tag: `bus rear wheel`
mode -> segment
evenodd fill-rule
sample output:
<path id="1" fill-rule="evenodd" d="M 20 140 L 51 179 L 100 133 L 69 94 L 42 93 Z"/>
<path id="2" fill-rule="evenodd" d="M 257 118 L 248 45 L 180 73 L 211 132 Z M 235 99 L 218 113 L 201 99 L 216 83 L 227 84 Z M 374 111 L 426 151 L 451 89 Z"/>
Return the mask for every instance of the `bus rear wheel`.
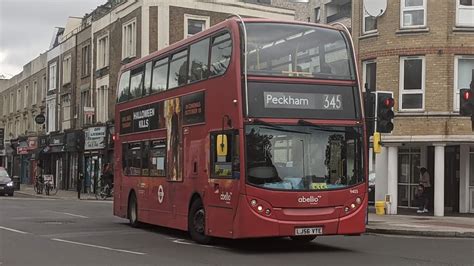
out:
<path id="1" fill-rule="evenodd" d="M 129 224 L 133 227 L 139 227 L 138 215 L 137 200 L 135 194 L 132 194 L 129 199 L 128 206 L 128 212 Z"/>
<path id="2" fill-rule="evenodd" d="M 291 236 L 290 238 L 294 241 L 298 243 L 303 244 L 309 243 L 315 239 L 317 237 L 313 235 L 309 235 L 307 236 Z"/>
<path id="3" fill-rule="evenodd" d="M 198 243 L 203 244 L 208 244 L 212 242 L 212 237 L 206 235 L 205 216 L 205 210 L 201 200 L 195 200 L 191 205 L 188 217 L 188 230 L 192 239 Z"/>

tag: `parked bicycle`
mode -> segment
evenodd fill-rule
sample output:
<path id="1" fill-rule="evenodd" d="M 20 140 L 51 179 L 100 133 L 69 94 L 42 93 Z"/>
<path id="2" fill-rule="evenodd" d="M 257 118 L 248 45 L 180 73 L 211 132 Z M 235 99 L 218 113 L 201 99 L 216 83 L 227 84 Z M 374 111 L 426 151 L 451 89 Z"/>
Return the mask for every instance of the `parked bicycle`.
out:
<path id="1" fill-rule="evenodd" d="M 34 190 L 37 194 L 41 194 L 43 193 L 44 185 L 44 181 L 42 177 L 43 176 L 38 176 L 35 180 L 34 186 Z"/>
<path id="2" fill-rule="evenodd" d="M 44 190 L 46 195 L 56 195 L 58 191 L 58 187 L 53 184 L 52 180 L 47 180 L 49 181 L 45 181 L 44 186 Z"/>
<path id="3" fill-rule="evenodd" d="M 106 185 L 101 186 L 96 189 L 96 191 L 95 195 L 96 199 L 100 199 L 99 198 L 103 200 L 107 199 L 109 197 L 113 197 L 113 187 L 109 186 L 109 184 L 104 184 Z"/>

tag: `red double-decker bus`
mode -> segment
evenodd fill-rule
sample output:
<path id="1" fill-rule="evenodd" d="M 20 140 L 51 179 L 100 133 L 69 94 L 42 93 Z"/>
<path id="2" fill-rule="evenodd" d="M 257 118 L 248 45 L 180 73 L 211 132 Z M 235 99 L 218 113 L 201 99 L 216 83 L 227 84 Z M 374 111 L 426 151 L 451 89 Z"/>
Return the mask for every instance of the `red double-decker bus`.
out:
<path id="1" fill-rule="evenodd" d="M 213 237 L 232 238 L 244 238 L 286 236 L 298 241 L 308 242 L 320 235 L 358 235 L 365 231 L 365 223 L 367 200 L 367 143 L 360 88 L 350 36 L 346 30 L 333 27 L 306 23 L 253 19 L 231 18 L 207 30 L 124 66 L 119 79 L 118 102 L 116 106 L 115 181 L 114 215 L 129 219 L 131 226 L 147 223 L 189 231 L 192 238 L 199 243 L 208 243 Z"/>

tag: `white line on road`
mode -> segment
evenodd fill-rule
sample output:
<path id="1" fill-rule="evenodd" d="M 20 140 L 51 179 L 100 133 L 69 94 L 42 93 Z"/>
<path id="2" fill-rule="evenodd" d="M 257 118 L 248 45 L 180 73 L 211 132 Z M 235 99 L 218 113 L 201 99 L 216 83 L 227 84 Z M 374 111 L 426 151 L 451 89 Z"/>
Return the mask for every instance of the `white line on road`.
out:
<path id="1" fill-rule="evenodd" d="M 54 212 L 68 215 L 81 218 L 89 218 L 89 217 L 81 215 L 64 212 L 62 212 L 52 211 Z"/>
<path id="2" fill-rule="evenodd" d="M 133 254 L 138 255 L 146 255 L 146 253 L 144 253 L 132 251 L 120 249 L 118 249 L 102 246 L 84 243 L 71 241 L 55 238 L 51 239 L 52 240 L 60 242 L 84 246 L 97 248 L 107 250 L 120 252 Z"/>
<path id="3" fill-rule="evenodd" d="M 1 226 L 0 225 L 0 229 L 1 229 L 9 231 L 18 233 L 23 234 L 28 234 L 30 233 L 14 229 Z"/>

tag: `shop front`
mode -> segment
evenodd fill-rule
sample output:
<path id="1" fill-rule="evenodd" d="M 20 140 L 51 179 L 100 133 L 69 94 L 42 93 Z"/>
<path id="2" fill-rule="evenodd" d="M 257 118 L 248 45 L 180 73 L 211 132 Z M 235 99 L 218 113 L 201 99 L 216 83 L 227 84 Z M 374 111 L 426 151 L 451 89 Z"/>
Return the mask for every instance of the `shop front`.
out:
<path id="1" fill-rule="evenodd" d="M 51 134 L 49 141 L 49 148 L 48 152 L 50 159 L 49 172 L 45 173 L 53 175 L 53 179 L 55 186 L 61 189 L 65 189 L 66 185 L 65 174 L 64 168 L 66 164 L 65 139 L 65 133 L 60 133 L 58 134 Z"/>
<path id="2" fill-rule="evenodd" d="M 85 181 L 86 191 L 95 191 L 100 177 L 101 169 L 107 155 L 106 147 L 105 143 L 106 139 L 106 126 L 98 126 L 96 127 L 91 127 L 84 130 L 84 177 Z"/>
<path id="3" fill-rule="evenodd" d="M 387 143 L 380 154 L 376 155 L 376 200 L 387 200 L 388 214 L 414 214 L 423 204 L 423 199 L 418 196 L 416 192 L 422 173 L 422 168 L 426 169 L 429 176 L 428 201 L 428 215 L 442 216 L 460 213 L 474 213 L 474 144 L 469 142 L 465 143 L 424 143 Z"/>

